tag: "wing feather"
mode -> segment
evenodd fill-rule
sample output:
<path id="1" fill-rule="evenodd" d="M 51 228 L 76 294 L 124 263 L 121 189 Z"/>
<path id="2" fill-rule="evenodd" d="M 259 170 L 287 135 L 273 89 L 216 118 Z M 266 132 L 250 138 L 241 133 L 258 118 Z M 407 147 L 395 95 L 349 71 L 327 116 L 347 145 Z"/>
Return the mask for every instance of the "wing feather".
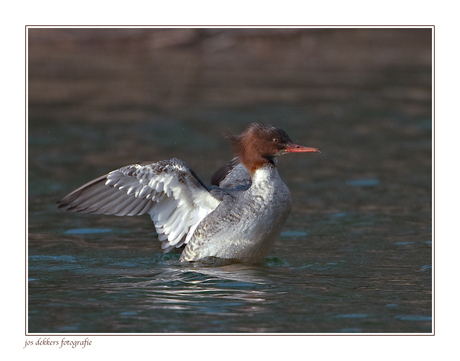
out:
<path id="1" fill-rule="evenodd" d="M 239 157 L 235 157 L 220 168 L 216 171 L 212 177 L 211 185 L 215 185 L 220 188 L 231 189 L 236 189 L 241 190 L 249 188 L 252 184 L 251 177 L 248 171 L 244 165 L 240 161 Z"/>
<path id="2" fill-rule="evenodd" d="M 177 159 L 153 163 L 133 164 L 113 171 L 90 182 L 77 189 L 57 202 L 60 208 L 75 212 L 129 216 L 140 215 L 148 213 L 152 219 L 163 248 L 166 252 L 189 241 L 196 228 L 203 218 L 214 210 L 219 205 L 220 201 L 211 195 L 206 187 L 186 163 Z"/>

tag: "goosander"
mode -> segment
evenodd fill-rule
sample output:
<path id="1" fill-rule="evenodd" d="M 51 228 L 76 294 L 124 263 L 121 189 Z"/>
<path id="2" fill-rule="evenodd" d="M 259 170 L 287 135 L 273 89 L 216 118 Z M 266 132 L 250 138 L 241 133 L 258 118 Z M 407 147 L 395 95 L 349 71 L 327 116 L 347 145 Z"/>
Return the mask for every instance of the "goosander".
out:
<path id="1" fill-rule="evenodd" d="M 95 179 L 75 190 L 57 202 L 59 207 L 68 211 L 123 216 L 129 216 L 149 214 L 153 222 L 164 253 L 185 245 L 179 261 L 195 261 L 210 257 L 238 260 L 244 262 L 257 262 L 267 256 L 291 210 L 291 196 L 289 190 L 278 174 L 276 157 L 289 153 L 312 152 L 320 153 L 319 148 L 305 147 L 294 144 L 286 132 L 271 125 L 252 123 L 238 136 L 226 135 L 231 140 L 236 156 L 217 171 L 212 177 L 211 186 L 207 187 L 186 163 L 176 158 L 157 162 L 142 162 L 123 167 Z"/>

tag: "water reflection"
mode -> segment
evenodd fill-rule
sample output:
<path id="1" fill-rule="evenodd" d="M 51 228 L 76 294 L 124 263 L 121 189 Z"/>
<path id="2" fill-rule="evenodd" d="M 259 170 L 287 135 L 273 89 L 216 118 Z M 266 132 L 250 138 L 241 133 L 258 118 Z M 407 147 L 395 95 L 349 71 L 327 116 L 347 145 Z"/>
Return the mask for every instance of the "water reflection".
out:
<path id="1" fill-rule="evenodd" d="M 101 290 L 108 293 L 128 294 L 137 293 L 143 294 L 142 301 L 137 307 L 141 309 L 166 309 L 210 313 L 217 313 L 221 312 L 227 314 L 237 312 L 229 310 L 249 304 L 267 303 L 266 285 L 271 281 L 263 278 L 258 270 L 252 267 L 238 264 L 233 264 L 221 267 L 202 267 L 195 265 L 185 265 L 176 261 L 176 265 L 164 266 L 154 272 L 134 275 L 122 276 L 114 282 L 107 282 L 101 285 Z M 251 306 L 251 312 L 256 312 L 257 307 Z M 210 303 L 215 305 L 211 307 Z"/>

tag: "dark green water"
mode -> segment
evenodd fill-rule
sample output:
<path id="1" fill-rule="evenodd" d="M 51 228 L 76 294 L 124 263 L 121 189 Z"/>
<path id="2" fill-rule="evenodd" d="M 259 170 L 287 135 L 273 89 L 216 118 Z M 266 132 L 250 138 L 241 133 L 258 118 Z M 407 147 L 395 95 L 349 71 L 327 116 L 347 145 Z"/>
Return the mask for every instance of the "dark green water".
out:
<path id="1" fill-rule="evenodd" d="M 90 94 L 97 94 L 97 85 L 108 81 L 105 77 L 80 74 L 73 80 L 58 74 L 50 80 L 45 76 L 77 55 L 70 54 L 48 68 L 37 60 L 31 63 L 31 97 L 28 128 L 28 332 L 34 333 L 432 333 L 432 174 L 431 67 L 401 64 L 357 71 L 324 69 L 314 77 L 326 79 L 325 84 L 309 81 L 303 72 L 298 78 L 268 79 L 259 74 L 251 81 L 284 94 L 301 91 L 305 97 L 294 101 L 287 96 L 276 101 L 258 101 L 257 91 L 242 104 L 210 104 L 206 101 L 186 103 L 176 110 L 143 107 L 135 102 L 120 104 L 117 99 L 95 104 L 83 97 L 67 104 L 55 96 L 45 101 L 37 91 L 42 78 L 71 90 L 77 82 L 86 82 Z M 149 217 L 116 217 L 63 213 L 55 207 L 56 200 L 82 184 L 115 168 L 142 160 L 159 160 L 177 157 L 189 163 L 205 183 L 209 183 L 212 173 L 231 156 L 229 145 L 222 135 L 223 131 L 240 132 L 252 121 L 261 121 L 281 127 L 299 144 L 321 148 L 322 154 L 296 154 L 279 158 L 279 173 L 293 194 L 293 211 L 270 256 L 259 266 L 235 264 L 223 265 L 181 264 L 176 253 L 163 255 Z M 211 73 L 213 64 L 204 63 L 201 75 L 188 84 L 188 89 L 213 92 L 213 86 L 199 82 Z M 123 114 L 127 119 L 110 120 L 115 113 Z M 103 119 L 93 119 L 95 107 Z M 86 104 L 93 104 L 85 114 Z"/>

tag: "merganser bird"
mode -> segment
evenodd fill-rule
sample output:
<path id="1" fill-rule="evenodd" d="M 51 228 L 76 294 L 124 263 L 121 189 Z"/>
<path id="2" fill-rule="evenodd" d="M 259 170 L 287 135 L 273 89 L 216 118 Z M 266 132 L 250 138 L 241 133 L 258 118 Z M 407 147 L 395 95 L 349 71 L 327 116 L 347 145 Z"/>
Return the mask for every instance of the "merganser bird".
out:
<path id="1" fill-rule="evenodd" d="M 267 256 L 291 210 L 291 196 L 289 190 L 280 178 L 276 167 L 277 161 L 275 157 L 289 153 L 310 152 L 320 153 L 319 148 L 305 147 L 293 143 L 285 131 L 270 125 L 252 122 L 240 136 L 227 135 L 234 147 L 235 157 L 216 172 L 212 177 L 211 186 L 207 187 L 186 163 L 176 158 L 157 162 L 143 162 L 122 167 L 87 183 L 58 201 L 59 207 L 68 211 L 123 216 L 150 214 L 165 253 L 185 245 L 179 261 L 195 261 L 210 257 L 238 260 L 244 262 L 257 262 Z"/>

